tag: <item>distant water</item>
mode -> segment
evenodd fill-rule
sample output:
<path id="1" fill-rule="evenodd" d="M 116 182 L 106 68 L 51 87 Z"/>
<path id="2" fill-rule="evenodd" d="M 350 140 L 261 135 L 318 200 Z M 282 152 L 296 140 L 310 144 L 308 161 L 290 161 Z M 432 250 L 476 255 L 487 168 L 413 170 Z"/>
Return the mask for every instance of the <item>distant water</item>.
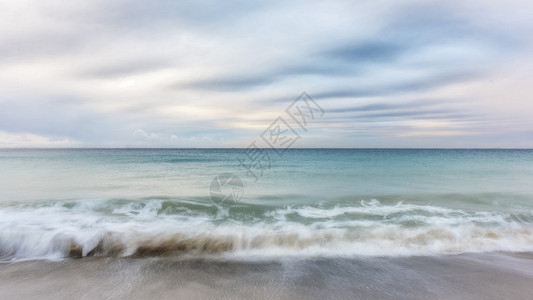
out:
<path id="1" fill-rule="evenodd" d="M 172 256 L 199 258 L 248 260 L 299 257 L 340 257 L 438 255 L 501 251 L 520 252 L 533 251 L 533 150 L 466 150 L 290 149 L 281 156 L 271 152 L 272 162 L 257 182 L 238 163 L 243 149 L 118 149 L 12 150 L 0 150 L 0 261 L 14 261 L 32 259 L 60 260 L 69 257 L 104 256 L 131 256 L 135 257 Z M 219 206 L 211 200 L 209 188 L 214 176 L 230 172 L 241 178 L 245 193 L 237 203 L 228 201 Z"/>

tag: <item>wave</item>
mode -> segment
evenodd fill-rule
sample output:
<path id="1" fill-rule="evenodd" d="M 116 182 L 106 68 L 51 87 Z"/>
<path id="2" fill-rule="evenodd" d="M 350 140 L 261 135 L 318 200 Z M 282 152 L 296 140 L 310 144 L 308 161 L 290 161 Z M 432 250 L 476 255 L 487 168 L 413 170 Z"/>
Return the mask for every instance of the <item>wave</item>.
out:
<path id="1" fill-rule="evenodd" d="M 289 256 L 305 257 L 324 256 L 397 256 L 454 254 L 472 252 L 511 251 L 533 251 L 533 217 L 529 211 L 510 213 L 481 211 L 471 212 L 441 207 L 399 203 L 384 205 L 375 200 L 346 205 L 289 206 L 278 208 L 238 207 L 222 208 L 194 202 L 162 200 L 129 201 L 121 200 L 82 201 L 45 203 L 0 207 L 0 257 L 4 260 L 80 258 L 92 256 L 115 257 L 141 257 L 160 256 L 242 258 L 271 258 Z"/>

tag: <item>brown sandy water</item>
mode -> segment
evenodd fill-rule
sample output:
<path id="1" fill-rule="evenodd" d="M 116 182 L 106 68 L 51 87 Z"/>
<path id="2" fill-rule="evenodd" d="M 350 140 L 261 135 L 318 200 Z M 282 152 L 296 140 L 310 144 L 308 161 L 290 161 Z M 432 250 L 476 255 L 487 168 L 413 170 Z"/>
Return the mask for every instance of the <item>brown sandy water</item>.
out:
<path id="1" fill-rule="evenodd" d="M 173 257 L 143 258 L 98 258 L 68 259 L 60 261 L 30 261 L 0 264 L 0 299 L 7 299 L 223 299 L 431 299 L 531 299 L 533 295 L 533 253 L 488 253 L 445 256 L 329 258 L 313 259 L 286 259 L 250 261 L 232 261 L 217 259 L 180 259 Z"/>

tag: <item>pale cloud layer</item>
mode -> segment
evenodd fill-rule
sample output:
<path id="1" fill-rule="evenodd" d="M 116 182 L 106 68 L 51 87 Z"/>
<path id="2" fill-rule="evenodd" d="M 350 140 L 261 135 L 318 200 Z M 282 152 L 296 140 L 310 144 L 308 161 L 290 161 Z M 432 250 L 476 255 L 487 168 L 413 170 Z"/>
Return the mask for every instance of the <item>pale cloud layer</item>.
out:
<path id="1" fill-rule="evenodd" d="M 533 63 L 529 57 L 532 52 L 533 8 L 531 1 L 448 1 L 439 3 L 422 1 L 242 1 L 0 1 L 0 147 L 247 147 L 303 91 L 307 91 L 326 111 L 324 117 L 315 121 L 295 147 L 533 147 Z"/>

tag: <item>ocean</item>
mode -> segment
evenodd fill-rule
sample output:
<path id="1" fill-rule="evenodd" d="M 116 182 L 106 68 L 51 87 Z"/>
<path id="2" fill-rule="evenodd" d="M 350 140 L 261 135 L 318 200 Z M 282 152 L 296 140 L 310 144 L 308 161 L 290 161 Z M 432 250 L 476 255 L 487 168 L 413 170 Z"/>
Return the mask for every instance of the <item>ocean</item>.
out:
<path id="1" fill-rule="evenodd" d="M 40 295 L 51 297 L 140 297 L 158 295 L 163 298 L 183 297 L 262 298 L 441 298 L 456 297 L 474 299 L 495 297 L 526 298 L 531 293 L 533 236 L 533 150 L 389 149 L 290 149 L 281 154 L 265 149 L 252 153 L 245 149 L 2 149 L 0 153 L 0 266 L 1 274 L 0 295 L 30 298 Z M 497 283 L 487 288 L 483 282 L 495 279 Z M 50 286 L 65 286 L 58 290 Z"/>

